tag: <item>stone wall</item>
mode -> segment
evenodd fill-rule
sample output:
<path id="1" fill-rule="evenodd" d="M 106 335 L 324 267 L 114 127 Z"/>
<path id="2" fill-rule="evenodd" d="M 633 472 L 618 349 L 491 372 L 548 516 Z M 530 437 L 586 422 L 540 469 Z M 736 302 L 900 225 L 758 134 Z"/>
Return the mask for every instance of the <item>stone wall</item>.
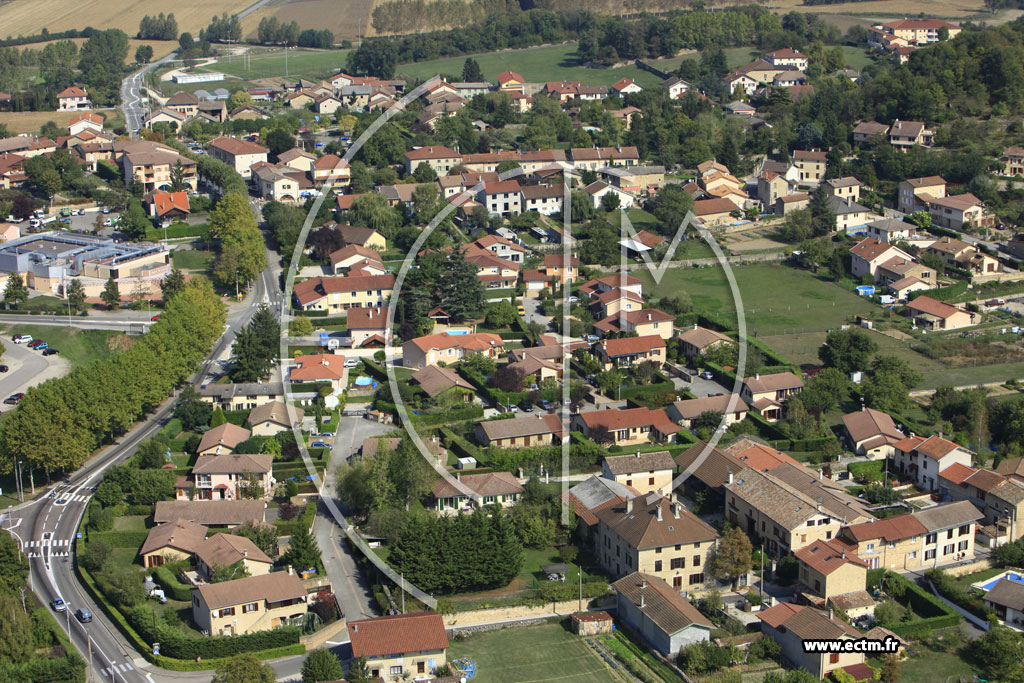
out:
<path id="1" fill-rule="evenodd" d="M 317 649 L 323 646 L 329 640 L 338 640 L 337 636 L 342 635 L 347 641 L 347 623 L 345 619 L 340 619 L 309 635 L 300 636 L 300 643 L 306 646 L 307 651 Z"/>
<path id="2" fill-rule="evenodd" d="M 532 619 L 541 619 L 557 616 L 568 616 L 580 610 L 578 600 L 571 600 L 562 602 L 548 603 L 542 606 L 523 606 L 501 607 L 459 612 L 444 617 L 446 628 L 457 629 L 476 626 L 498 622 L 508 622 Z M 614 608 L 614 597 L 609 597 L 584 601 L 583 606 L 585 610 Z"/>
<path id="3" fill-rule="evenodd" d="M 962 576 L 987 569 L 992 568 L 994 565 L 990 558 L 981 558 L 969 563 L 951 567 L 943 568 L 946 573 L 953 576 Z"/>

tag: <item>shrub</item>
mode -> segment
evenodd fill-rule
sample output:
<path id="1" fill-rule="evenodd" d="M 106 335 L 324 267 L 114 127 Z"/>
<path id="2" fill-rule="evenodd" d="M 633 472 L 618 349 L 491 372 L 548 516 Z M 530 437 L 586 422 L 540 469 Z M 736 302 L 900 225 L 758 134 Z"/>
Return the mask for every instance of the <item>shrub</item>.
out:
<path id="1" fill-rule="evenodd" d="M 172 571 L 167 566 L 160 566 L 155 569 L 152 576 L 155 582 L 165 590 L 168 598 L 173 600 L 187 602 L 192 601 L 192 594 L 191 587 L 178 581 Z"/>

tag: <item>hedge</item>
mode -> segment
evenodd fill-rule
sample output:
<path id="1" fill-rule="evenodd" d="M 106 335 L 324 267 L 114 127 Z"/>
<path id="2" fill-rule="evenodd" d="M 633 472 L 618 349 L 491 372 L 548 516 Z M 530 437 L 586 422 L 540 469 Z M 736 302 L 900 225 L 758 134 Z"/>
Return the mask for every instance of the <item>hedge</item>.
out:
<path id="1" fill-rule="evenodd" d="M 302 514 L 298 517 L 292 520 L 286 521 L 277 521 L 274 525 L 279 535 L 284 536 L 291 536 L 298 530 L 302 528 L 309 530 L 313 523 L 316 513 L 317 503 L 310 501 L 306 506 Z"/>
<path id="2" fill-rule="evenodd" d="M 175 659 L 161 655 L 155 656 L 150 654 L 147 659 L 158 666 L 165 669 L 184 672 L 195 671 L 204 671 L 216 669 L 228 662 L 232 657 L 226 657 L 199 661 Z M 267 660 L 302 655 L 306 653 L 306 647 L 299 643 L 250 653 L 262 660 Z"/>
<path id="3" fill-rule="evenodd" d="M 347 326 L 347 317 L 318 317 L 314 324 L 314 328 L 330 326 Z"/>
<path id="4" fill-rule="evenodd" d="M 330 382 L 315 382 L 307 383 L 299 382 L 297 383 L 292 383 L 290 389 L 292 393 L 318 393 L 322 387 L 330 387 Z"/>
<path id="5" fill-rule="evenodd" d="M 961 281 L 949 286 L 928 290 L 913 292 L 909 298 L 912 301 L 919 296 L 925 295 L 931 298 L 941 301 L 947 301 L 963 295 L 968 289 L 968 281 Z"/>
<path id="6" fill-rule="evenodd" d="M 762 437 L 771 442 L 772 446 L 779 450 L 801 452 L 815 451 L 820 450 L 827 444 L 835 442 L 837 438 L 833 433 L 825 436 L 800 439 L 794 439 L 776 423 L 770 423 L 757 413 L 750 411 L 747 416 L 758 428 L 759 433 Z"/>
<path id="7" fill-rule="evenodd" d="M 450 428 L 444 427 L 440 431 L 445 440 L 446 447 L 453 452 L 456 457 L 471 457 L 482 463 L 485 459 L 480 448 L 470 443 L 464 438 L 456 434 Z"/>
<path id="8" fill-rule="evenodd" d="M 194 637 L 186 634 L 177 628 L 157 621 L 155 626 L 151 614 L 147 614 L 148 610 L 135 608 L 129 615 L 128 622 L 144 640 L 160 643 L 161 656 L 184 660 L 209 659 L 230 657 L 243 652 L 252 652 L 291 645 L 298 644 L 302 629 L 294 626 L 279 627 L 274 629 L 227 637 L 221 636 Z"/>
<path id="9" fill-rule="evenodd" d="M 146 239 L 157 241 L 163 239 L 165 235 L 167 239 L 177 239 L 193 237 L 203 238 L 207 238 L 209 234 L 209 225 L 205 223 L 193 225 L 178 221 L 165 228 L 161 228 L 151 227 L 146 230 Z"/>
<path id="10" fill-rule="evenodd" d="M 159 566 L 154 571 L 152 575 L 154 581 L 164 589 L 168 598 L 178 601 L 189 602 L 192 600 L 192 587 L 182 583 L 177 579 L 169 568 L 165 566 Z"/>
<path id="11" fill-rule="evenodd" d="M 229 422 L 237 426 L 242 426 L 248 418 L 250 410 L 231 410 L 227 411 L 223 411 L 225 416 Z"/>
<path id="12" fill-rule="evenodd" d="M 897 600 L 907 602 L 916 614 L 931 615 L 920 619 L 900 623 L 889 627 L 895 633 L 903 637 L 915 637 L 938 629 L 958 626 L 962 616 L 938 598 L 898 574 L 886 572 L 884 578 L 886 592 Z"/>
<path id="13" fill-rule="evenodd" d="M 483 407 L 477 404 L 474 404 L 441 413 L 421 416 L 415 415 L 411 418 L 415 425 L 427 427 L 453 423 L 467 420 L 476 419 L 483 417 L 484 413 Z"/>

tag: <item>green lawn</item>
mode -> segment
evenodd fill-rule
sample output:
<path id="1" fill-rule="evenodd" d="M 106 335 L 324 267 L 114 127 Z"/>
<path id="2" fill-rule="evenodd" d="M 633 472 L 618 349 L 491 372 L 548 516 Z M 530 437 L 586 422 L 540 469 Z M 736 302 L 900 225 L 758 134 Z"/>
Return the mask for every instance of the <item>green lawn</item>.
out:
<path id="1" fill-rule="evenodd" d="M 536 626 L 519 628 L 513 627 L 471 636 L 463 640 L 453 641 L 448 652 L 448 662 L 463 658 L 471 659 L 477 664 L 475 681 L 482 683 L 528 683 L 557 680 L 567 682 L 575 681 L 610 682 L 619 680 L 597 654 L 580 638 L 572 634 L 558 623 L 546 623 Z"/>
<path id="2" fill-rule="evenodd" d="M 74 365 L 83 364 L 108 357 L 111 352 L 106 341 L 118 332 L 103 330 L 81 330 L 73 328 L 44 325 L 7 325 L 4 331 L 7 335 L 24 334 L 46 341 L 50 346 L 59 350 L 61 356 L 67 359 Z"/>
<path id="3" fill-rule="evenodd" d="M 970 680 L 975 672 L 974 668 L 957 655 L 951 653 L 930 651 L 919 647 L 915 656 L 902 663 L 900 671 L 900 683 L 942 683 L 946 681 L 954 681 L 962 676 Z"/>
<path id="4" fill-rule="evenodd" d="M 752 337 L 773 334 L 788 334 L 827 330 L 848 322 L 857 314 L 867 314 L 878 310 L 870 302 L 830 282 L 818 278 L 808 271 L 777 265 L 757 264 L 732 268 L 739 288 L 748 331 Z M 672 296 L 681 291 L 688 293 L 696 311 L 712 313 L 735 320 L 736 304 L 722 267 L 668 270 L 659 284 L 654 284 L 651 274 L 645 269 L 632 273 L 645 282 L 645 295 L 654 298 Z"/>
<path id="5" fill-rule="evenodd" d="M 220 72 L 243 79 L 249 80 L 267 77 L 286 76 L 286 59 L 282 50 L 264 55 L 251 55 L 247 61 L 239 56 L 228 57 L 221 59 L 217 62 L 199 70 Z M 318 51 L 306 50 L 289 50 L 287 58 L 287 73 L 289 77 L 300 77 L 311 78 L 321 76 L 325 77 L 344 69 L 349 50 Z M 207 84 L 207 90 L 211 87 L 220 87 L 224 84 Z"/>
<path id="6" fill-rule="evenodd" d="M 114 521 L 114 529 L 121 531 L 146 531 L 146 516 L 138 515 L 124 515 L 126 516 L 116 517 Z"/>
<path id="7" fill-rule="evenodd" d="M 172 253 L 172 263 L 174 267 L 184 270 L 200 272 L 208 272 L 211 263 L 213 259 L 213 252 L 211 251 L 188 249 L 175 249 Z"/>
<path id="8" fill-rule="evenodd" d="M 661 79 L 632 65 L 609 69 L 593 69 L 580 66 L 576 53 L 576 43 L 569 43 L 564 45 L 547 46 L 472 55 L 479 64 L 486 80 L 495 82 L 498 74 L 512 67 L 528 81 L 537 82 L 565 80 L 576 80 L 595 85 L 610 85 L 627 76 L 645 88 L 657 85 Z M 454 57 L 400 65 L 396 69 L 396 74 L 404 74 L 411 77 L 425 79 L 438 74 L 461 74 L 466 56 Z"/>

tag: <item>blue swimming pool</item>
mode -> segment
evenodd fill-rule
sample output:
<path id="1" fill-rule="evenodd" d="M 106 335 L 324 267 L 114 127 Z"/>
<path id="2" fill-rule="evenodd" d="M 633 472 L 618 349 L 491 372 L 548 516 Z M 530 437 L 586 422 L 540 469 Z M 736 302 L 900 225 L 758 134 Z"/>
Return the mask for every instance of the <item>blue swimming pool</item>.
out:
<path id="1" fill-rule="evenodd" d="M 1015 582 L 1024 584 L 1024 576 L 1016 572 L 1006 572 L 1006 573 L 996 577 L 981 585 L 981 588 L 986 591 L 990 590 L 1000 579 L 1006 579 Z"/>

